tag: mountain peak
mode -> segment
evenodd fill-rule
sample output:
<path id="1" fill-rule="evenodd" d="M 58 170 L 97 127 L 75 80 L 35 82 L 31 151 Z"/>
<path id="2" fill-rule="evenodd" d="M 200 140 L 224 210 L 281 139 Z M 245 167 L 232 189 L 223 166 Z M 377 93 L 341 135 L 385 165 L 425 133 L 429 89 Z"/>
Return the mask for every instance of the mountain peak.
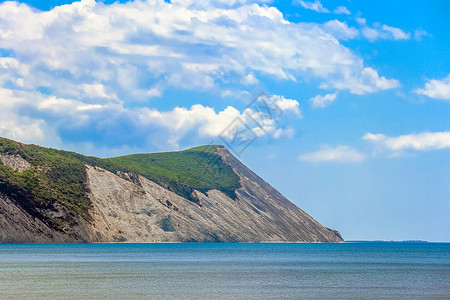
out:
<path id="1" fill-rule="evenodd" d="M 190 148 L 182 151 L 194 151 L 209 152 L 214 151 L 217 149 L 226 148 L 225 146 L 218 144 L 210 144 L 206 145 L 203 145 Z"/>

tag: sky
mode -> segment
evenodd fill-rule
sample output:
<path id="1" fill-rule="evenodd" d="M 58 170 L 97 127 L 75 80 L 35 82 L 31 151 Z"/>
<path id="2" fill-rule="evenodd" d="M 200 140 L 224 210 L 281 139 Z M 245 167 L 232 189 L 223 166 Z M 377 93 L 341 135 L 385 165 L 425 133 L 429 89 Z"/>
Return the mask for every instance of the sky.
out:
<path id="1" fill-rule="evenodd" d="M 448 1 L 351 1 L 187 0 L 163 1 L 44 1 L 0 1 L 0 136 L 23 142 L 103 157 L 184 149 L 205 144 L 223 144 L 239 159 L 293 202 L 327 227 L 339 230 L 346 240 L 409 240 L 450 241 L 450 25 Z"/>

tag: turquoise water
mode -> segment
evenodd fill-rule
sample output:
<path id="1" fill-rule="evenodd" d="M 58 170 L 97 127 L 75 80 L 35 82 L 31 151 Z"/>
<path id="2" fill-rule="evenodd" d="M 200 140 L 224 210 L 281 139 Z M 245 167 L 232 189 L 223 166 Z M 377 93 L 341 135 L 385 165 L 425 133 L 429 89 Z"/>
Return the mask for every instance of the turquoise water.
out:
<path id="1" fill-rule="evenodd" d="M 0 299 L 39 299 L 43 298 L 58 299 L 315 299 L 319 298 L 340 299 L 359 298 L 384 299 L 425 299 L 450 299 L 450 243 L 346 243 L 342 244 L 67 244 L 45 245 L 0 245 Z"/>

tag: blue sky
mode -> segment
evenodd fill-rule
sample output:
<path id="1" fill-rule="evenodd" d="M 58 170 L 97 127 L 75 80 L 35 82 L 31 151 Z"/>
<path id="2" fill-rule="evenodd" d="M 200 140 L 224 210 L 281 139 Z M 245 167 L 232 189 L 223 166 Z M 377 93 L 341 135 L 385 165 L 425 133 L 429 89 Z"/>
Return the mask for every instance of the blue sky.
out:
<path id="1" fill-rule="evenodd" d="M 211 143 L 225 144 L 247 165 L 291 200 L 326 226 L 339 230 L 346 240 L 409 240 L 450 241 L 450 58 L 449 1 L 269 1 L 265 0 L 205 1 L 104 1 L 84 0 L 80 2 L 64 1 L 48 1 L 0 2 L 0 136 L 22 141 L 104 157 L 133 153 L 175 150 Z"/>

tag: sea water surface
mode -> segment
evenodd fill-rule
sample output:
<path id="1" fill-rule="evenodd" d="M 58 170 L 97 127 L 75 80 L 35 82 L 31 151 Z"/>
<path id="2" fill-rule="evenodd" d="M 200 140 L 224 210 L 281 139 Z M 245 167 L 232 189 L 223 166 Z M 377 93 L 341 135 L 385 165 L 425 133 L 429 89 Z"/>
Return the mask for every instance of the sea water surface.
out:
<path id="1" fill-rule="evenodd" d="M 337 299 L 367 298 L 378 299 L 450 299 L 450 243 L 357 242 L 337 244 L 201 244 L 192 243 L 184 244 L 56 244 L 34 245 L 0 245 L 0 299 L 225 299 L 316 299 L 320 298 Z"/>

